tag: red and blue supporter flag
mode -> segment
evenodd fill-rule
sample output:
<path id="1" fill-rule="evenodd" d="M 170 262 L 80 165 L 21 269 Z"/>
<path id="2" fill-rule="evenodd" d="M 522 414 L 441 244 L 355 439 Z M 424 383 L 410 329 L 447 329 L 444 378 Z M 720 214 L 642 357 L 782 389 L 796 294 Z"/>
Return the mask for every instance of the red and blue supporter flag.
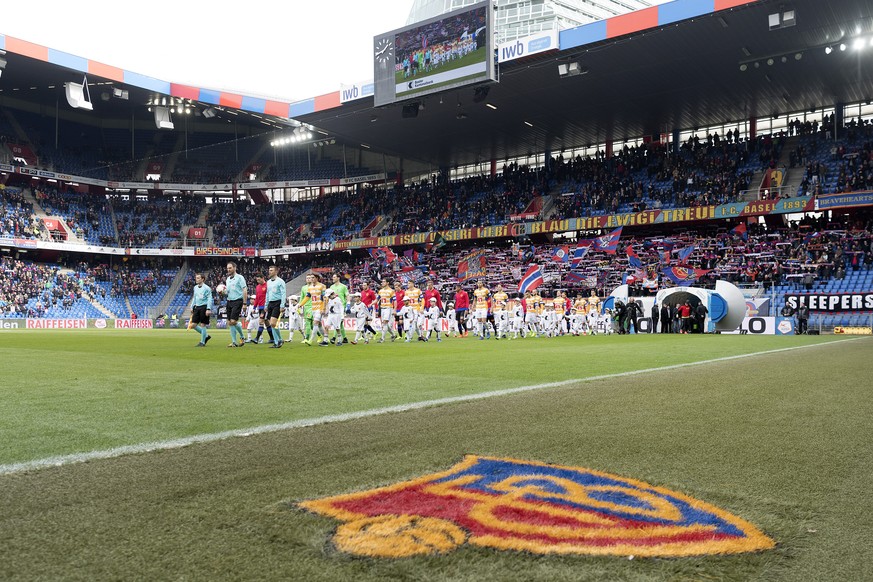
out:
<path id="1" fill-rule="evenodd" d="M 697 249 L 693 244 L 689 246 L 682 249 L 678 251 L 678 260 L 680 264 L 685 264 L 690 256 Z"/>
<path id="2" fill-rule="evenodd" d="M 570 283 L 579 284 L 587 280 L 587 276 L 575 271 L 570 271 L 565 274 L 565 282 Z"/>
<path id="3" fill-rule="evenodd" d="M 601 251 L 610 254 L 616 254 L 618 245 L 621 235 L 623 226 L 606 235 L 594 239 L 593 243 L 595 250 Z"/>
<path id="4" fill-rule="evenodd" d="M 413 262 L 418 262 L 419 258 L 419 252 L 413 248 L 408 250 L 404 251 L 404 257 L 408 259 Z"/>
<path id="5" fill-rule="evenodd" d="M 633 245 L 628 245 L 626 249 L 626 253 L 628 258 L 629 265 L 637 269 L 642 268 L 642 261 L 634 250 Z"/>
<path id="6" fill-rule="evenodd" d="M 376 249 L 370 249 L 369 253 L 371 257 L 375 260 L 379 261 L 385 266 L 389 265 L 395 261 L 397 257 L 388 247 L 380 247 Z"/>
<path id="7" fill-rule="evenodd" d="M 668 249 L 664 251 L 659 253 L 659 259 L 661 264 L 665 266 L 670 265 L 672 259 L 671 257 L 671 253 Z"/>
<path id="8" fill-rule="evenodd" d="M 818 238 L 822 236 L 820 232 L 814 232 L 807 235 L 803 238 L 803 244 L 807 244 L 813 240 Z"/>
<path id="9" fill-rule="evenodd" d="M 467 275 L 469 271 L 468 261 L 464 260 L 458 263 L 457 279 L 462 283 L 468 279 Z"/>
<path id="10" fill-rule="evenodd" d="M 710 272 L 709 270 L 681 267 L 670 267 L 662 269 L 662 274 L 679 286 L 689 286 L 700 277 Z"/>
<path id="11" fill-rule="evenodd" d="M 730 231 L 735 235 L 740 236 L 744 239 L 742 240 L 747 240 L 748 236 L 747 227 L 745 223 L 741 223 Z"/>
<path id="12" fill-rule="evenodd" d="M 544 281 L 543 275 L 539 265 L 531 265 L 526 272 L 519 283 L 518 292 L 522 293 L 533 290 L 540 286 Z"/>
<path id="13" fill-rule="evenodd" d="M 567 245 L 556 248 L 552 255 L 552 259 L 557 262 L 568 263 L 570 259 L 569 247 Z"/>
<path id="14" fill-rule="evenodd" d="M 462 259 L 458 265 L 458 280 L 461 282 L 486 276 L 486 260 L 485 251 L 481 250 L 469 254 Z"/>
<path id="15" fill-rule="evenodd" d="M 577 268 L 585 257 L 591 248 L 590 242 L 588 246 L 579 246 L 575 249 L 571 263 L 571 268 Z"/>

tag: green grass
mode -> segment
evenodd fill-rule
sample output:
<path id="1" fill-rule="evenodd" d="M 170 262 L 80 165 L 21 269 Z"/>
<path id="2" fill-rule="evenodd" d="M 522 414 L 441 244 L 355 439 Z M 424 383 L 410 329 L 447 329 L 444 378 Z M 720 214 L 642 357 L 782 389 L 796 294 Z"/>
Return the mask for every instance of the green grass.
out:
<path id="1" fill-rule="evenodd" d="M 873 515 L 868 495 L 873 474 L 869 388 L 871 340 L 863 340 L 577 384 L 482 400 L 0 477 L 0 579 L 209 579 L 381 580 L 869 580 Z M 34 362 L 40 362 L 41 379 L 30 386 L 6 381 L 0 401 L 2 463 L 61 453 L 433 398 L 832 341 L 833 337 L 663 336 L 573 338 L 502 343 L 455 340 L 438 345 L 396 344 L 291 350 L 191 348 L 193 334 L 166 332 L 59 332 L 0 334 L 0 352 L 7 378 L 33 377 Z M 463 546 L 451 554 L 398 560 L 360 559 L 337 552 L 329 541 L 337 522 L 296 509 L 295 501 L 374 487 L 448 468 L 469 453 L 582 466 L 642 480 L 696 497 L 750 520 L 778 542 L 773 551 L 732 556 L 671 559 L 552 557 Z"/>
<path id="2" fill-rule="evenodd" d="M 814 337 L 794 338 L 722 336 L 605 336 L 500 342 L 469 339 L 429 343 L 366 345 L 321 348 L 288 343 L 282 350 L 272 350 L 263 345 L 231 350 L 224 347 L 229 341 L 229 332 L 213 330 L 214 338 L 207 349 L 196 349 L 197 333 L 178 330 L 131 332 L 127 331 L 11 332 L 0 335 L 0 351 L 6 376 L 23 380 L 4 385 L 0 408 L 0 464 L 262 425 L 434 399 L 700 360 L 828 340 Z"/>

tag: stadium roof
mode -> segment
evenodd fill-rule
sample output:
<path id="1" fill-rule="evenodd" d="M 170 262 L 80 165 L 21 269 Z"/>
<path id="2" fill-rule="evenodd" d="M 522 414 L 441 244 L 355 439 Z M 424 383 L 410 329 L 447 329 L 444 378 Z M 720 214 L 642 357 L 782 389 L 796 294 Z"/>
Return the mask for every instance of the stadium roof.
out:
<path id="1" fill-rule="evenodd" d="M 560 33 L 561 51 L 503 65 L 499 83 L 490 85 L 486 100 L 474 104 L 474 88 L 469 87 L 421 99 L 424 107 L 415 118 L 402 118 L 402 104 L 375 109 L 370 97 L 296 117 L 351 142 L 365 143 L 375 150 L 447 167 L 600 143 L 713 125 L 873 99 L 873 76 L 864 73 L 873 59 L 871 42 L 873 5 L 866 0 L 722 2 L 681 0 Z M 769 15 L 794 9 L 797 25 L 769 31 Z M 586 74 L 562 78 L 558 75 L 558 63 L 579 62 Z M 683 13 L 700 15 L 664 26 L 659 24 Z M 852 45 L 858 34 L 867 41 L 866 50 L 853 50 Z M 713 8 L 735 5 L 731 10 L 699 14 L 706 4 Z M 848 51 L 839 51 L 840 42 L 848 44 Z M 824 51 L 827 46 L 837 47 L 830 55 Z M 610 33 L 634 31 L 620 36 Z"/>
<path id="2" fill-rule="evenodd" d="M 339 91 L 293 104 L 170 83 L 1 35 L 0 48 L 6 51 L 0 96 L 52 112 L 57 101 L 63 102 L 63 81 L 79 81 L 86 71 L 100 118 L 150 120 L 145 105 L 156 98 L 173 97 L 216 109 L 217 122 L 242 121 L 267 132 L 302 121 L 330 133 L 349 145 L 366 144 L 373 151 L 401 157 L 425 168 L 449 167 L 625 139 L 688 129 L 873 99 L 873 76 L 865 74 L 873 57 L 873 5 L 863 0 L 793 0 L 679 0 L 560 32 L 560 50 L 501 64 L 500 82 L 487 85 L 488 95 L 475 103 L 473 86 L 419 99 L 424 107 L 415 118 L 402 118 L 402 103 L 374 109 L 372 96 L 341 104 Z M 795 11 L 797 25 L 769 31 L 769 14 Z M 578 62 L 586 74 L 561 78 L 557 65 Z M 129 100 L 112 98 L 112 87 L 128 90 Z M 864 51 L 852 48 L 857 37 L 867 40 Z M 836 47 L 829 55 L 824 47 Z M 840 52 L 840 42 L 849 46 Z"/>

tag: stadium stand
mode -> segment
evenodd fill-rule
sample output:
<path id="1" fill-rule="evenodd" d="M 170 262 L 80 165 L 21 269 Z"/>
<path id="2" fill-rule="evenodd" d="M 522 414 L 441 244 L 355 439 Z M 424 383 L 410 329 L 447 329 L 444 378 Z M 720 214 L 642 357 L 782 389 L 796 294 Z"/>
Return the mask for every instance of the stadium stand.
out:
<path id="1" fill-rule="evenodd" d="M 14 238 L 31 239 L 40 238 L 41 229 L 40 222 L 33 212 L 33 206 L 26 201 L 20 190 L 12 188 L 0 189 L 0 236 Z"/>

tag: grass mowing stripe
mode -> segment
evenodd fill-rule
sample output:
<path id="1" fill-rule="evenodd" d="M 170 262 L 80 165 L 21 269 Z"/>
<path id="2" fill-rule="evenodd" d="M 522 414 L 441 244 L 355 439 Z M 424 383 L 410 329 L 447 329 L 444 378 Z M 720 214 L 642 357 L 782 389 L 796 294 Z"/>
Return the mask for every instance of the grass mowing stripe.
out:
<path id="1" fill-rule="evenodd" d="M 266 425 L 190 436 L 183 438 L 116 447 L 109 449 L 64 455 L 22 462 L 0 465 L 0 475 L 5 475 L 96 460 L 114 458 L 120 456 L 180 448 L 200 443 L 208 443 L 235 437 L 241 437 L 345 421 L 393 413 L 415 410 L 437 406 L 477 400 L 607 379 L 618 378 L 672 370 L 802 349 L 842 343 L 867 338 L 856 337 L 822 343 L 790 347 L 656 367 L 525 386 L 416 402 L 405 404 Z"/>

